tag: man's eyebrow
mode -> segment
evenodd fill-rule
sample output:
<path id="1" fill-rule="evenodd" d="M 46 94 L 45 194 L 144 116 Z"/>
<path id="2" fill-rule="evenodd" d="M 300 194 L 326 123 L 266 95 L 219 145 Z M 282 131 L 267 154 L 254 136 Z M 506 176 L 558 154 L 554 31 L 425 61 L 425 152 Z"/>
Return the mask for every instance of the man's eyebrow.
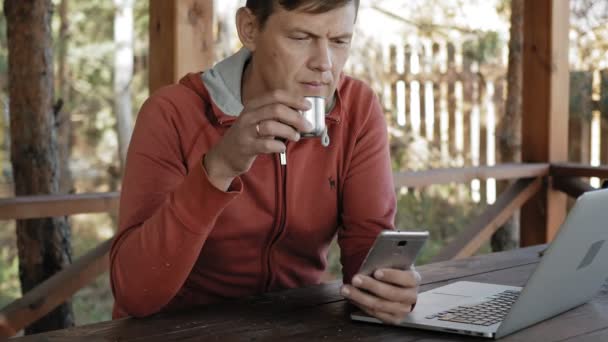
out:
<path id="1" fill-rule="evenodd" d="M 314 38 L 319 38 L 320 36 L 305 29 L 299 28 L 293 28 L 289 30 L 293 33 L 303 33 L 307 35 L 311 36 Z M 348 33 L 342 33 L 335 36 L 332 36 L 331 39 L 343 39 L 348 38 L 348 39 L 352 38 L 353 34 L 354 33 L 350 33 L 346 32 Z"/>

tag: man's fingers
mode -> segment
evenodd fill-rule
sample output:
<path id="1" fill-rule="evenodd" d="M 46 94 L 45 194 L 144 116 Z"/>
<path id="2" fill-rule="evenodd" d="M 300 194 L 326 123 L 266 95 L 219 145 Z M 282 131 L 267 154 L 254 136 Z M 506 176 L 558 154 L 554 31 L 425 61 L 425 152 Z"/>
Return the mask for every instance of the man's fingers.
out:
<path id="1" fill-rule="evenodd" d="M 342 294 L 356 305 L 362 308 L 366 308 L 369 310 L 376 312 L 382 312 L 387 313 L 396 317 L 404 317 L 411 311 L 412 303 L 404 303 L 389 301 L 385 300 L 363 291 L 353 286 L 345 285 L 343 288 Z"/>
<path id="2" fill-rule="evenodd" d="M 358 288 L 367 290 L 372 294 L 383 299 L 394 302 L 407 303 L 411 304 L 415 302 L 417 298 L 417 287 L 409 287 L 401 285 L 395 285 L 366 276 L 360 275 L 356 275 L 353 279 L 352 284 Z"/>
<path id="3" fill-rule="evenodd" d="M 260 139 L 256 139 L 253 144 L 253 147 L 255 151 L 254 154 L 264 154 L 281 153 L 285 151 L 286 147 L 284 143 L 279 140 L 274 139 L 270 138 L 262 138 Z"/>
<path id="4" fill-rule="evenodd" d="M 261 122 L 259 121 L 271 120 L 280 122 L 293 127 L 297 132 L 307 132 L 312 129 L 305 118 L 298 111 L 284 105 L 284 104 L 275 103 L 262 107 L 248 115 L 250 120 Z"/>
<path id="5" fill-rule="evenodd" d="M 377 269 L 373 275 L 375 279 L 398 286 L 403 287 L 417 287 L 421 281 L 421 277 L 419 273 L 414 269 L 407 271 L 392 269 Z"/>
<path id="6" fill-rule="evenodd" d="M 259 97 L 253 99 L 245 104 L 246 110 L 256 110 L 271 104 L 279 103 L 296 110 L 304 111 L 310 108 L 310 103 L 301 96 L 297 96 L 293 95 L 286 91 L 282 90 L 276 90 L 269 93 L 263 95 Z"/>
<path id="7" fill-rule="evenodd" d="M 259 135 L 263 137 L 265 136 L 270 137 L 278 137 L 290 140 L 294 142 L 300 140 L 300 134 L 290 126 L 277 121 L 271 120 L 266 120 L 260 122 L 257 126 L 257 130 Z"/>

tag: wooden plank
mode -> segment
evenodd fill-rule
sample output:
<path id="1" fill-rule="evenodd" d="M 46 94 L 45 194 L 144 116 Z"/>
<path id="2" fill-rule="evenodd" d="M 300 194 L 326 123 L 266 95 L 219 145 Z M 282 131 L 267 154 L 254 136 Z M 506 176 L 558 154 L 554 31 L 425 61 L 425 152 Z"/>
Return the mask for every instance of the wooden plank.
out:
<path id="1" fill-rule="evenodd" d="M 605 117 L 601 117 L 600 122 L 600 165 L 608 165 L 608 112 Z"/>
<path id="2" fill-rule="evenodd" d="M 320 340 L 316 338 L 307 338 L 308 334 L 316 334 L 321 330 L 329 340 L 355 340 L 352 334 L 364 334 L 369 338 L 370 333 L 374 332 L 379 341 L 379 331 L 390 331 L 393 339 L 399 337 L 406 342 L 409 331 L 351 323 L 347 317 L 348 307 L 339 293 L 340 281 L 328 284 L 264 294 L 235 301 L 213 305 L 179 313 L 165 313 L 143 319 L 121 319 L 15 339 L 19 342 L 38 341 L 61 341 L 78 338 L 105 341 L 126 341 L 134 339 L 149 341 L 217 339 L 218 336 L 238 339 L 281 340 L 297 339 L 304 340 Z M 481 276 L 485 273 L 495 271 L 505 271 L 517 267 L 528 267 L 539 261 L 538 252 L 547 246 L 536 246 L 528 248 L 421 266 L 417 268 L 422 276 L 422 283 L 426 286 L 435 286 L 441 282 L 473 276 Z M 368 331 L 369 327 L 373 327 L 380 330 Z M 293 336 L 296 329 L 299 335 Z"/>
<path id="3" fill-rule="evenodd" d="M 253 297 L 262 299 L 258 301 L 237 300 L 173 314 L 167 313 L 143 319 L 128 319 L 106 322 L 16 339 L 17 342 L 86 340 L 97 341 L 152 341 L 247 340 L 280 341 L 289 340 L 370 341 L 472 341 L 472 337 L 354 322 L 347 317 L 352 307 L 338 295 L 339 283 L 285 291 Z M 492 255 L 444 263 L 445 267 L 433 271 L 444 276 L 444 282 L 427 283 L 420 288 L 424 291 L 457 280 L 468 280 L 521 286 L 525 284 L 539 260 L 535 249 L 523 249 L 528 256 L 508 265 L 508 260 L 521 255 L 521 250 L 503 253 L 508 259 L 496 258 Z M 590 304 L 581 306 L 504 338 L 505 342 L 524 341 L 543 341 L 552 342 L 596 335 L 608 327 L 608 295 L 603 290 Z M 429 276 L 420 267 L 424 281 Z M 496 263 L 488 266 L 490 259 Z M 599 341 L 596 339 L 585 339 L 585 341 Z"/>
<path id="4" fill-rule="evenodd" d="M 608 165 L 608 69 L 604 69 L 600 71 L 600 94 L 599 109 L 601 114 L 600 135 L 600 164 L 604 165 Z"/>
<path id="5" fill-rule="evenodd" d="M 338 295 L 340 282 L 331 284 L 295 289 L 212 305 L 178 313 L 165 313 L 142 319 L 122 319 L 15 339 L 16 342 L 85 340 L 90 341 L 152 341 L 247 340 L 282 341 L 286 340 L 371 341 L 472 341 L 471 337 L 353 322 L 347 317 L 352 307 Z M 544 246 L 530 248 L 423 266 L 419 268 L 423 278 L 422 292 L 458 279 L 520 286 L 525 284 L 539 260 L 538 253 Z M 583 305 L 502 339 L 507 342 L 522 341 L 561 341 L 570 339 L 578 341 L 577 337 L 606 336 L 598 333 L 608 328 L 608 295 L 604 289 L 589 305 Z M 597 339 L 583 339 L 587 341 L 600 341 Z"/>
<path id="6" fill-rule="evenodd" d="M 574 177 L 557 177 L 553 179 L 553 184 L 554 188 L 558 189 L 573 198 L 577 198 L 586 192 L 595 190 L 597 190 L 588 183 L 578 178 Z"/>
<path id="7" fill-rule="evenodd" d="M 451 259 L 459 259 L 471 256 L 481 247 L 484 242 L 488 241 L 491 237 L 513 214 L 517 210 L 536 193 L 541 189 L 542 179 L 540 178 L 533 179 L 528 178 L 518 180 L 512 184 L 500 195 L 495 203 L 487 208 L 484 212 L 471 223 L 469 227 L 459 234 L 455 240 L 444 246 L 439 254 L 433 258 L 433 262 Z"/>
<path id="8" fill-rule="evenodd" d="M 574 163 L 552 163 L 550 167 L 549 174 L 555 177 L 591 177 L 608 178 L 608 165 L 598 166 L 593 166 Z"/>
<path id="9" fill-rule="evenodd" d="M 457 155 L 456 143 L 457 139 L 456 132 L 456 100 L 455 87 L 456 79 L 452 78 L 447 81 L 447 97 L 448 129 L 448 139 L 449 153 L 450 157 L 454 159 Z M 458 75 L 458 71 L 456 67 L 455 57 L 456 53 L 456 48 L 453 42 L 448 42 L 447 47 L 447 68 L 446 75 Z"/>
<path id="10" fill-rule="evenodd" d="M 570 10 L 568 1 L 537 0 L 524 2 L 524 47 L 523 51 L 524 67 L 523 73 L 522 162 L 562 162 L 567 160 L 568 142 L 568 117 L 569 79 L 568 48 L 569 16 Z M 540 193 L 521 209 L 521 245 L 530 245 L 548 241 L 553 237 L 566 214 L 566 195 L 549 188 L 544 192 Z"/>
<path id="11" fill-rule="evenodd" d="M 108 255 L 112 240 L 111 239 L 104 242 L 94 249 L 77 260 L 71 265 L 57 273 L 40 284 L 21 298 L 17 300 L 0 310 L 0 320 L 5 322 L 7 332 L 14 332 L 22 329 L 46 314 L 65 301 L 80 289 L 87 285 L 108 269 L 109 265 Z"/>
<path id="12" fill-rule="evenodd" d="M 568 161 L 590 164 L 591 138 L 591 123 L 593 104 L 592 97 L 593 71 L 572 71 L 570 74 L 570 80 L 569 127 L 569 137 L 568 142 L 569 151 Z"/>
<path id="13" fill-rule="evenodd" d="M 549 169 L 549 164 L 537 163 L 532 163 L 528 164 L 504 164 L 493 166 L 484 166 L 476 167 L 456 168 L 434 169 L 422 171 L 394 172 L 394 179 L 396 188 L 405 187 L 416 188 L 439 184 L 460 183 L 465 183 L 477 179 L 483 180 L 493 178 L 498 180 L 539 177 L 548 175 Z"/>
<path id="14" fill-rule="evenodd" d="M 604 69 L 600 71 L 600 92 L 599 109 L 601 112 L 603 118 L 608 118 L 608 69 Z"/>
<path id="15" fill-rule="evenodd" d="M 431 80 L 433 84 L 433 102 L 434 116 L 433 141 L 439 145 L 441 141 L 441 101 L 440 83 L 439 79 Z M 432 63 L 431 72 L 436 75 L 439 75 L 441 71 L 440 66 L 441 60 L 440 51 L 441 47 L 436 41 L 432 45 L 432 58 L 431 56 Z"/>
<path id="16" fill-rule="evenodd" d="M 5 338 L 7 338 L 13 336 L 17 333 L 9 324 L 6 320 L 6 318 L 0 314 L 0 339 Z"/>
<path id="17" fill-rule="evenodd" d="M 213 0 L 150 0 L 150 20 L 149 24 L 150 46 L 150 54 L 149 83 L 150 93 L 165 85 L 172 84 L 189 72 L 203 71 L 211 66 L 214 60 L 213 43 Z"/>
<path id="18" fill-rule="evenodd" d="M 77 214 L 90 213 L 117 213 L 119 202 L 119 193 L 114 192 L 110 193 L 99 193 L 68 195 L 20 196 L 14 198 L 0 199 L 0 219 L 4 220 L 15 219 L 25 219 L 66 216 Z"/>

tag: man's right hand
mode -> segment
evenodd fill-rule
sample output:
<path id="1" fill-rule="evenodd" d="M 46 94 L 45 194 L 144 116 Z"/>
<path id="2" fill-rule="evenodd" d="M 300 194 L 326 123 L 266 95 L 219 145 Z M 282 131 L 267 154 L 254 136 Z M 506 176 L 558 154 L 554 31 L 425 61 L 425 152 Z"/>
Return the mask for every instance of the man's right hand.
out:
<path id="1" fill-rule="evenodd" d="M 286 149 L 286 145 L 283 141 L 299 141 L 301 135 L 297 132 L 308 132 L 312 130 L 311 126 L 299 112 L 310 109 L 310 103 L 302 97 L 293 96 L 284 91 L 277 90 L 258 98 L 254 99 L 247 103 L 236 121 L 226 132 L 219 142 L 210 149 L 205 156 L 203 163 L 212 184 L 222 191 L 227 191 L 234 178 L 248 171 L 258 155 L 262 154 L 283 153 Z"/>

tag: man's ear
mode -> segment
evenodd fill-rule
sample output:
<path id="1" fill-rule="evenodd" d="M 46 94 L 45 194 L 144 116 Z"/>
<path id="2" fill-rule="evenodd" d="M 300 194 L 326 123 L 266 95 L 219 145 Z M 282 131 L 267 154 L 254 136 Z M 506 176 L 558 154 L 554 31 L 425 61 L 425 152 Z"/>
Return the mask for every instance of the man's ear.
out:
<path id="1" fill-rule="evenodd" d="M 259 29 L 258 26 L 258 22 L 256 16 L 252 13 L 250 9 L 245 7 L 241 7 L 236 14 L 236 25 L 239 38 L 243 46 L 252 52 L 255 51 L 256 45 L 256 40 Z"/>

